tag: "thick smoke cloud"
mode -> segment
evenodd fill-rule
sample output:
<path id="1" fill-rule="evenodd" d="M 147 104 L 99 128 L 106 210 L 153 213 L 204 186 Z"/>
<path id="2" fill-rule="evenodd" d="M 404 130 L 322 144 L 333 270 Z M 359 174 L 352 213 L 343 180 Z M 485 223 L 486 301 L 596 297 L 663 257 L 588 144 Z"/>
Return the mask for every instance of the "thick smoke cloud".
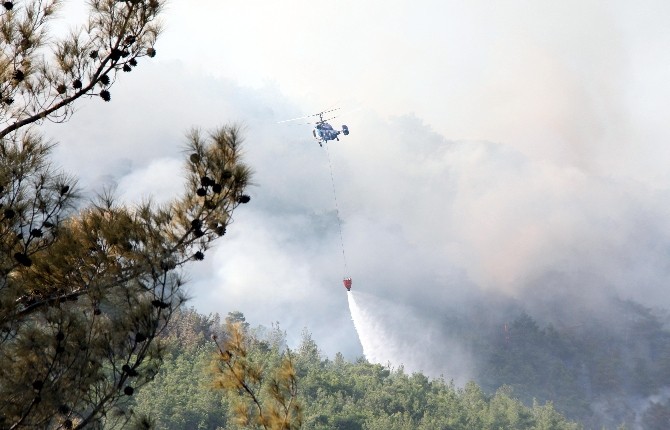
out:
<path id="1" fill-rule="evenodd" d="M 203 2 L 212 7 L 192 8 L 189 3 L 171 3 L 157 59 L 145 62 L 114 86 L 111 103 L 87 100 L 69 124 L 52 126 L 48 132 L 59 141 L 58 163 L 78 174 L 89 191 L 113 184 L 122 200 L 133 201 L 152 195 L 159 201 L 179 190 L 183 136 L 192 125 L 208 129 L 233 121 L 245 126 L 247 159 L 256 172 L 251 204 L 240 208 L 226 238 L 190 272 L 192 304 L 203 312 L 243 311 L 251 323 L 270 325 L 278 320 L 295 346 L 304 326 L 329 356 L 340 350 L 352 359 L 362 352 L 348 312 L 341 276 L 352 275 L 355 289 L 403 305 L 409 321 L 431 322 L 460 304 L 499 294 L 519 299 L 538 315 L 567 306 L 605 310 L 606 296 L 632 298 L 648 305 L 667 307 L 670 299 L 664 284 L 670 240 L 666 117 L 669 103 L 667 5 L 658 1 L 635 7 L 623 2 L 602 6 L 568 2 L 543 5 L 518 1 L 506 9 L 486 2 L 426 2 L 416 4 L 342 2 L 337 8 L 320 1 L 293 7 L 246 2 L 237 5 Z M 347 124 L 353 133 L 330 146 L 328 154 L 311 139 L 311 127 L 276 123 L 333 106 L 343 107 L 333 125 Z M 332 164 L 347 264 L 344 268 L 328 155 Z"/>
<path id="2" fill-rule="evenodd" d="M 272 88 L 262 91 L 239 88 L 226 81 L 211 79 L 190 92 L 172 95 L 173 105 L 161 104 L 158 113 L 152 100 L 133 99 L 140 88 L 147 90 L 147 82 L 139 79 L 117 87 L 115 101 L 131 110 L 106 110 L 113 105 L 91 103 L 69 124 L 52 129 L 60 141 L 59 162 L 82 175 L 83 183 L 114 182 L 121 197 L 129 202 L 153 195 L 160 200 L 179 190 L 179 166 L 184 132 L 195 123 L 212 129 L 227 117 L 235 120 L 246 116 L 246 155 L 256 172 L 251 203 L 239 209 L 223 243 L 210 252 L 203 263 L 192 268 L 190 290 L 194 305 L 205 312 L 243 311 L 251 321 L 268 325 L 278 320 L 295 342 L 305 326 L 329 355 L 341 350 L 351 357 L 361 353 L 348 313 L 341 276 L 354 276 L 354 288 L 413 307 L 418 318 L 438 318 L 440 312 L 482 291 L 504 293 L 521 299 L 559 294 L 567 301 L 589 307 L 609 295 L 633 298 L 651 306 L 669 303 L 664 281 L 668 268 L 665 257 L 670 239 L 668 191 L 652 188 L 620 171 L 604 177 L 576 167 L 532 158 L 506 145 L 488 142 L 447 140 L 415 116 L 383 118 L 364 108 L 334 120 L 348 124 L 353 134 L 331 144 L 327 153 L 312 140 L 309 126 L 276 125 L 277 120 L 296 116 L 296 108 Z M 147 66 L 147 76 L 159 71 L 165 82 L 198 81 L 197 76 L 178 69 L 167 78 L 160 65 Z M 348 270 L 345 274 L 328 159 L 332 162 Z M 152 137 L 151 128 L 125 127 L 131 121 L 161 124 Z M 204 102 L 183 109 L 191 96 Z M 102 126 L 114 133 L 99 133 Z"/>

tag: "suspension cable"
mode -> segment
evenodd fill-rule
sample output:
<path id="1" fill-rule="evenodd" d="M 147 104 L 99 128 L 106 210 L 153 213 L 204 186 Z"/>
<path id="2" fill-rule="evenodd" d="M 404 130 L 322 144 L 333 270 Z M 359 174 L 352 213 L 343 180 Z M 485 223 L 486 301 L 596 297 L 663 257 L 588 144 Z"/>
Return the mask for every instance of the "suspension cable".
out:
<path id="1" fill-rule="evenodd" d="M 328 142 L 324 142 L 324 148 L 325 146 L 330 169 L 332 186 L 335 204 L 336 213 L 339 229 L 343 260 L 345 276 L 348 272 L 347 263 L 344 244 L 343 239 L 342 227 L 340 217 L 338 204 L 335 186 L 332 163 L 329 152 L 328 146 Z"/>

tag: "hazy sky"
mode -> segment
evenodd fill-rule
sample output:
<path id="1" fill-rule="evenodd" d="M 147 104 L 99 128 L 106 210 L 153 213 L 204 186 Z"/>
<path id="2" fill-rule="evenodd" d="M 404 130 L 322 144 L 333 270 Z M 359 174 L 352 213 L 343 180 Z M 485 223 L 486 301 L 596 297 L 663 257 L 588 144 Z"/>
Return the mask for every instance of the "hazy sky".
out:
<path id="1" fill-rule="evenodd" d="M 158 55 L 119 79 L 112 90 L 112 102 L 85 101 L 71 122 L 48 129 L 59 142 L 58 163 L 78 174 L 85 189 L 116 183 L 120 197 L 131 202 L 150 194 L 161 200 L 179 191 L 182 137 L 192 125 L 208 129 L 234 121 L 245 124 L 247 159 L 256 172 L 251 203 L 239 208 L 224 240 L 190 271 L 191 304 L 203 312 L 242 311 L 253 325 L 279 322 L 294 343 L 305 326 L 328 355 L 341 351 L 351 358 L 363 353 L 350 318 L 341 278 L 345 273 L 327 155 L 312 139 L 310 127 L 282 124 L 276 122 L 338 106 L 344 114 L 331 123 L 348 125 L 352 134 L 330 145 L 348 269 L 356 291 L 364 292 L 371 307 L 375 296 L 403 305 L 413 321 L 428 321 L 467 295 L 493 290 L 520 297 L 549 284 L 564 292 L 578 290 L 585 303 L 603 289 L 651 305 L 668 307 L 668 252 L 670 248 L 670 128 L 666 127 L 670 104 L 670 2 L 498 1 L 258 1 L 171 0 L 164 18 L 165 32 L 157 45 Z M 399 317 L 386 317 L 391 328 Z M 430 339 L 421 347 L 430 352 Z"/>

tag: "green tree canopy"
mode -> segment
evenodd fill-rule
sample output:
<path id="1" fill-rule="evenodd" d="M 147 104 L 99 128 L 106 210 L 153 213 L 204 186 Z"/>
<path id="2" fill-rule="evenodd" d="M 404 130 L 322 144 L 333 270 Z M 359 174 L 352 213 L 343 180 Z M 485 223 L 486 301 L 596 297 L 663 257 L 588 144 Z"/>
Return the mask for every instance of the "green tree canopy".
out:
<path id="1" fill-rule="evenodd" d="M 293 370 L 290 374 L 294 380 L 302 417 L 302 430 L 358 429 L 373 430 L 433 430 L 437 429 L 466 430 L 508 429 L 513 430 L 576 430 L 580 428 L 556 411 L 551 403 L 526 406 L 515 395 L 510 387 L 504 387 L 489 396 L 474 381 L 461 388 L 442 379 L 431 379 L 420 373 L 407 375 L 402 368 L 392 369 L 360 359 L 350 363 L 338 354 L 332 361 L 320 355 L 318 346 L 306 330 L 300 345 L 290 353 Z M 173 430 L 187 428 L 232 430 L 264 427 L 258 419 L 258 404 L 264 411 L 275 399 L 261 387 L 278 376 L 287 356 L 283 347 L 284 341 L 277 338 L 279 330 L 268 331 L 256 327 L 236 332 L 219 351 L 215 342 L 203 340 L 194 353 L 188 342 L 179 343 L 157 375 L 156 380 L 141 389 L 136 399 L 138 411 L 154 415 L 156 429 Z M 238 394 L 245 390 L 240 381 L 250 382 L 248 386 L 258 398 L 257 404 Z M 211 327 L 192 330 L 198 333 L 211 333 L 230 330 L 212 323 Z M 228 362 L 239 377 L 222 372 Z M 212 380 L 227 384 L 228 390 L 218 390 Z M 214 357 L 214 374 L 207 367 Z M 188 317 L 195 324 L 204 319 Z M 230 355 L 221 356 L 224 351 L 232 351 Z"/>

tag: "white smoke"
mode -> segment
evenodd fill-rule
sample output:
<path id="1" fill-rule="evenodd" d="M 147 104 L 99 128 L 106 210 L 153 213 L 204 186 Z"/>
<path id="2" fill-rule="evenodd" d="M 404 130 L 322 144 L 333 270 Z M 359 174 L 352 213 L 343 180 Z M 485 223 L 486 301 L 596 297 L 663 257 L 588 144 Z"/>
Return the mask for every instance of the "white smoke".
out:
<path id="1" fill-rule="evenodd" d="M 670 388 L 666 388 L 659 390 L 659 392 L 653 395 L 647 397 L 636 402 L 631 402 L 635 411 L 635 417 L 636 417 L 634 430 L 645 430 L 642 418 L 643 418 L 644 414 L 649 408 L 655 404 L 666 404 L 670 398 Z"/>

